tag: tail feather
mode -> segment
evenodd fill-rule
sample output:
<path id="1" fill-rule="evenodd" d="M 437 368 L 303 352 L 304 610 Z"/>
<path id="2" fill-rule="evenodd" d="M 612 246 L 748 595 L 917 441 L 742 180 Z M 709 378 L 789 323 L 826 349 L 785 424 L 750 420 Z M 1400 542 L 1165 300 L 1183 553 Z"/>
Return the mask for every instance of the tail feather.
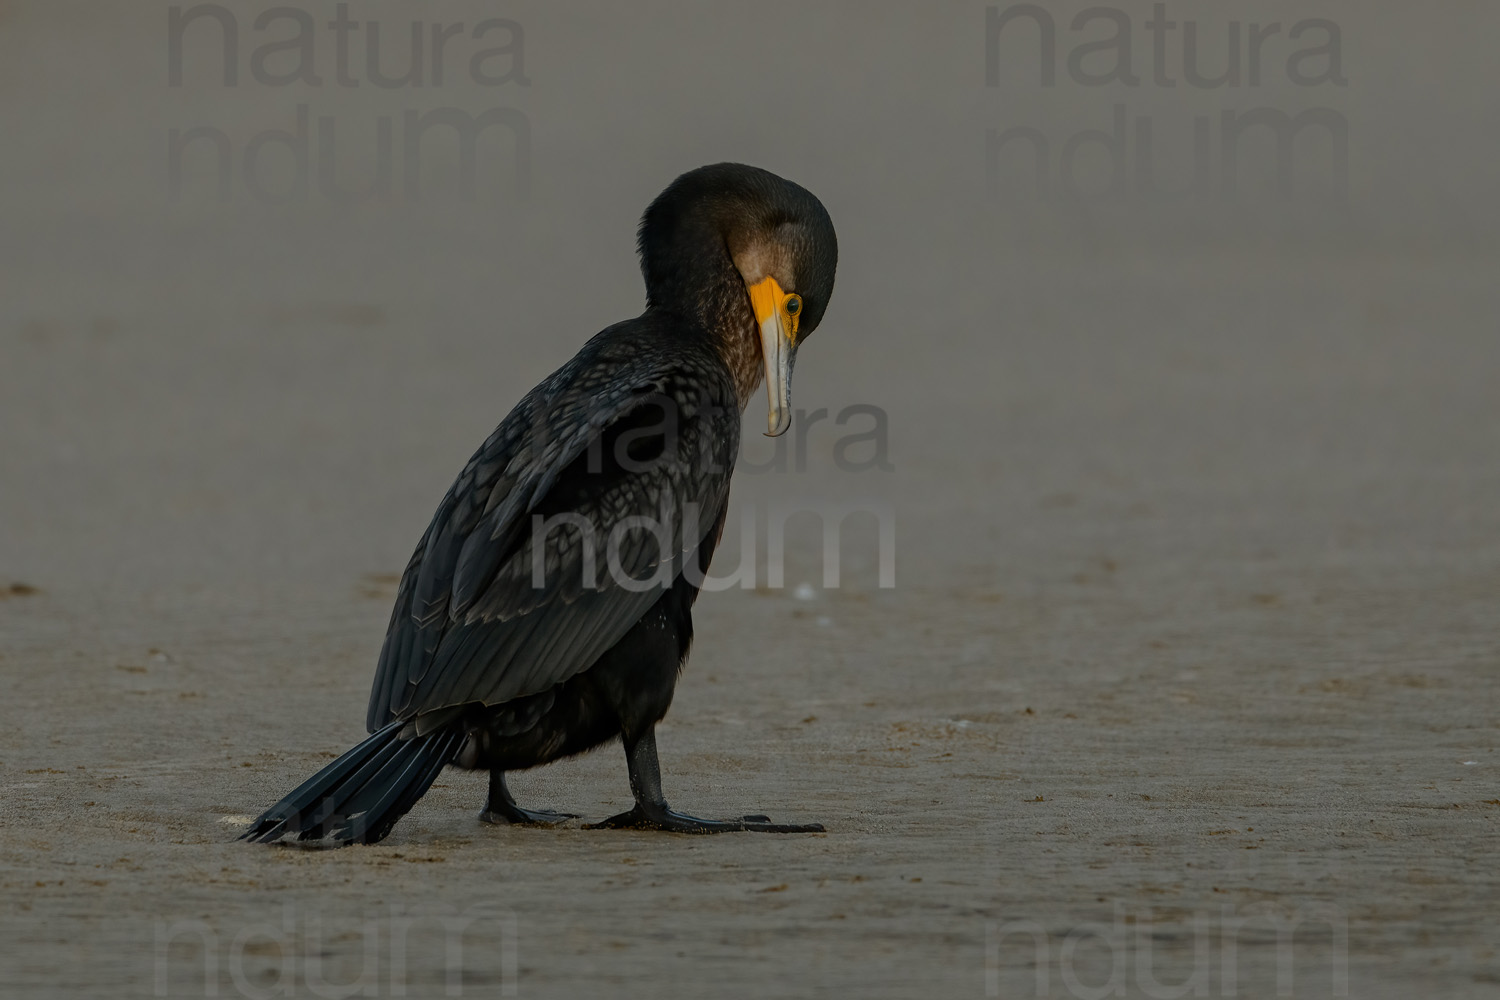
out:
<path id="1" fill-rule="evenodd" d="M 308 804 L 307 814 L 298 838 L 302 840 L 322 838 L 330 833 L 328 825 L 339 825 L 344 819 L 364 810 L 358 802 L 372 785 L 390 781 L 393 776 L 390 770 L 392 762 L 401 760 L 411 755 L 401 751 L 411 749 L 398 738 L 389 738 L 373 753 L 368 755 L 364 762 Z"/>
<path id="2" fill-rule="evenodd" d="M 466 736 L 462 729 L 450 728 L 404 740 L 398 736 L 405 724 L 397 722 L 384 727 L 311 777 L 260 816 L 239 838 L 256 842 L 271 842 L 290 835 L 302 840 L 330 837 L 343 843 L 375 843 L 384 838 L 396 823 L 430 787 L 444 766 L 456 755 Z"/>
<path id="3" fill-rule="evenodd" d="M 399 817 L 406 814 L 420 797 L 428 790 L 446 765 L 458 756 L 467 739 L 467 735 L 461 731 L 451 734 L 452 744 L 443 757 L 433 756 L 428 765 L 430 773 L 424 775 L 403 789 L 399 797 L 385 813 L 389 816 Z"/>
<path id="4" fill-rule="evenodd" d="M 374 757 L 389 749 L 393 749 L 395 732 L 386 728 L 373 734 L 305 781 L 259 817 L 239 838 L 260 842 L 271 842 L 286 834 L 312 832 L 331 814 L 338 801 L 335 793 L 358 771 Z"/>
<path id="5" fill-rule="evenodd" d="M 412 741 L 423 740 L 436 745 L 424 753 L 394 760 L 383 770 L 388 779 L 371 781 L 348 806 L 348 819 L 331 832 L 336 839 L 374 843 L 382 840 L 396 823 L 430 787 L 444 766 L 456 755 L 466 736 L 462 730 L 447 729 L 425 737 L 417 737 Z"/>

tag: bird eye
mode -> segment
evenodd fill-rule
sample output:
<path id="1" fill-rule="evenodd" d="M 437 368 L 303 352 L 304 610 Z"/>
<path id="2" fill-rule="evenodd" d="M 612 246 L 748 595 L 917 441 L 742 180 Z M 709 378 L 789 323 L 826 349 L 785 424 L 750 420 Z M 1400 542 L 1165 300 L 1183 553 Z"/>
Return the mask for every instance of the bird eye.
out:
<path id="1" fill-rule="evenodd" d="M 795 295 L 790 295 L 787 300 L 785 306 L 788 315 L 795 316 L 799 313 L 802 304 L 799 296 Z"/>

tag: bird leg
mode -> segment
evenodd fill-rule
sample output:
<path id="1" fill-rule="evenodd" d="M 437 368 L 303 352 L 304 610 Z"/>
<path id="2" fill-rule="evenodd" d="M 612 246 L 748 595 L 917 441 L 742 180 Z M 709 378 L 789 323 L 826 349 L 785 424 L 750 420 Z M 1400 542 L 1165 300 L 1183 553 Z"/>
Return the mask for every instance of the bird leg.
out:
<path id="1" fill-rule="evenodd" d="M 487 805 L 478 817 L 481 821 L 494 824 L 540 825 L 547 826 L 559 824 L 571 818 L 576 818 L 576 814 L 539 810 L 529 810 L 519 807 L 506 785 L 503 770 L 493 768 L 490 772 L 490 783 Z"/>
<path id="2" fill-rule="evenodd" d="M 630 781 L 636 804 L 630 811 L 612 817 L 596 824 L 585 824 L 586 829 L 624 829 L 657 830 L 699 834 L 740 831 L 787 833 L 825 832 L 821 824 L 772 824 L 765 815 L 749 815 L 731 820 L 707 820 L 673 811 L 667 804 L 661 789 L 660 769 L 653 726 L 639 737 L 625 742 Z"/>

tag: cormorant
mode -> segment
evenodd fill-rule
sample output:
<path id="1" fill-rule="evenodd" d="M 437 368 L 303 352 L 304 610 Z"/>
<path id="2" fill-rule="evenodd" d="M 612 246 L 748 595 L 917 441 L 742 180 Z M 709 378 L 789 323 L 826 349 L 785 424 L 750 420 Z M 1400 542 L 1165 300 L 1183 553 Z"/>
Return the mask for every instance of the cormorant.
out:
<path id="1" fill-rule="evenodd" d="M 365 739 L 262 814 L 241 838 L 265 842 L 287 837 L 370 843 L 383 839 L 448 764 L 491 772 L 483 821 L 554 824 L 572 815 L 522 809 L 506 788 L 505 771 L 535 767 L 622 737 L 635 806 L 595 826 L 703 833 L 726 831 L 819 832 L 822 825 L 775 825 L 762 815 L 710 821 L 673 811 L 663 796 L 653 727 L 667 711 L 693 636 L 691 610 L 723 528 L 742 412 L 765 374 L 769 403 L 769 436 L 781 435 L 790 424 L 790 382 L 797 349 L 822 320 L 833 288 L 838 247 L 831 219 L 819 200 L 801 186 L 759 168 L 727 163 L 698 168 L 679 177 L 646 208 L 637 237 L 648 302 L 642 316 L 607 327 L 521 401 L 470 459 L 442 500 L 402 576 L 372 688 Z"/>

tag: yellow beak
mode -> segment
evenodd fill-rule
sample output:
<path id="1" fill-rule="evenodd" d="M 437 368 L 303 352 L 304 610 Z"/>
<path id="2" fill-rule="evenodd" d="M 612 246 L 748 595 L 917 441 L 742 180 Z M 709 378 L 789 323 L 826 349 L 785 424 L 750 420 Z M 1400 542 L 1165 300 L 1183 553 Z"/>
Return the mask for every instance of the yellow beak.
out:
<path id="1" fill-rule="evenodd" d="M 759 325 L 768 400 L 768 436 L 779 436 L 789 428 L 791 421 L 790 390 L 796 343 L 796 319 L 788 313 L 786 304 L 789 297 L 771 276 L 748 288 L 756 320 Z"/>

